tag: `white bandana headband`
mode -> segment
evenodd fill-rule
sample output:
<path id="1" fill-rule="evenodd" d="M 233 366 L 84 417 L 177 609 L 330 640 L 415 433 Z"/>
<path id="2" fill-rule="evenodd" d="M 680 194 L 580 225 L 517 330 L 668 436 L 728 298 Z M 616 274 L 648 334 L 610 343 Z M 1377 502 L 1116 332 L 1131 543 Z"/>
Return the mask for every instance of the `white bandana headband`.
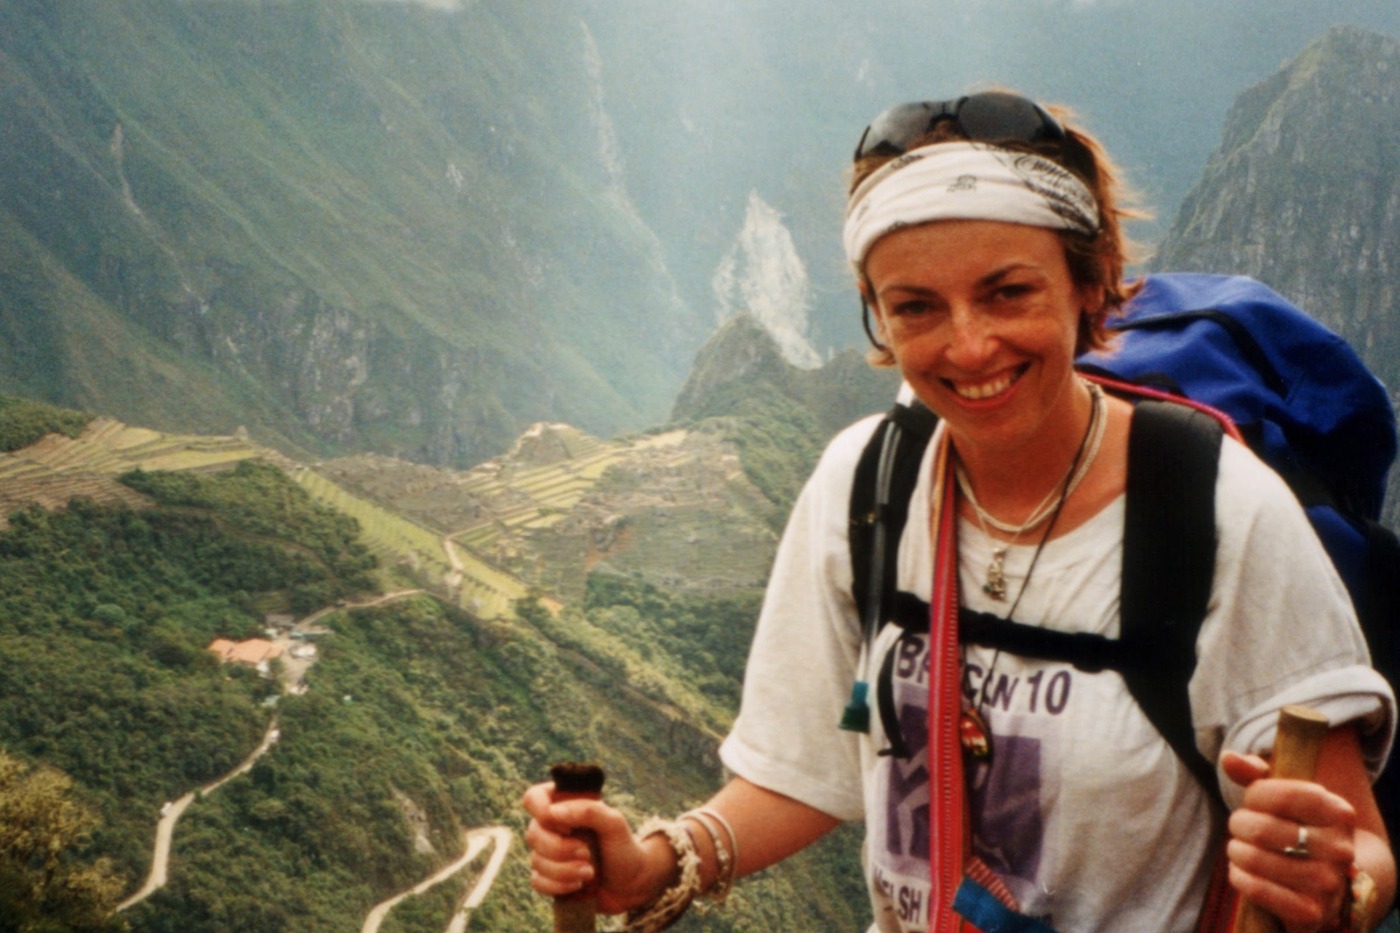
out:
<path id="1" fill-rule="evenodd" d="M 1046 157 L 973 142 L 939 143 L 915 149 L 882 166 L 861 183 L 850 199 L 842 240 L 848 260 L 859 270 L 874 242 L 899 228 L 941 220 L 980 219 L 1016 223 L 1093 235 L 1099 228 L 1099 209 L 1091 192 L 1076 176 Z"/>

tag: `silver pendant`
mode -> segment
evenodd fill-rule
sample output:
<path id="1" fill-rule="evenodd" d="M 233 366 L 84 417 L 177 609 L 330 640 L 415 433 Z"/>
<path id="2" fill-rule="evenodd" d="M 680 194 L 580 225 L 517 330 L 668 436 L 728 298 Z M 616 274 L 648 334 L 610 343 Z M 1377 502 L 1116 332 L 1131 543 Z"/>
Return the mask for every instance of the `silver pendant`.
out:
<path id="1" fill-rule="evenodd" d="M 1004 602 L 1007 597 L 1007 584 L 1003 568 L 1005 556 L 1007 552 L 1007 547 L 993 548 L 992 558 L 986 572 L 986 579 L 982 588 L 984 593 L 992 600 Z"/>

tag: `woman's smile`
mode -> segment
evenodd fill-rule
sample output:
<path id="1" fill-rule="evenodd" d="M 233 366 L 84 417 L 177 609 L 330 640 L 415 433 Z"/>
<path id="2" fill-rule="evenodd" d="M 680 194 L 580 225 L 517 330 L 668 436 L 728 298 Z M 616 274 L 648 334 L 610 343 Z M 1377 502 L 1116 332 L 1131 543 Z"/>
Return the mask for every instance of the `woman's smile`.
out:
<path id="1" fill-rule="evenodd" d="M 972 402 L 992 400 L 1006 392 L 1023 376 L 1028 367 L 1024 365 L 1000 373 L 990 378 L 979 380 L 964 379 L 960 380 L 947 379 L 943 380 L 950 390 L 964 400 Z"/>

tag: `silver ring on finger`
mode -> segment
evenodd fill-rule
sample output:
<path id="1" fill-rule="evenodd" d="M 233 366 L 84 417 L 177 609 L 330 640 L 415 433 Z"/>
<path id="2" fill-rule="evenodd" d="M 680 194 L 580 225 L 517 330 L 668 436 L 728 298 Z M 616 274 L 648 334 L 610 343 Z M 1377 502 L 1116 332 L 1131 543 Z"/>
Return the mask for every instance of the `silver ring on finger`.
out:
<path id="1" fill-rule="evenodd" d="M 1295 843 L 1282 849 L 1283 854 L 1293 858 L 1305 859 L 1310 857 L 1309 842 L 1309 835 L 1307 827 L 1300 824 L 1298 828 L 1298 835 Z"/>

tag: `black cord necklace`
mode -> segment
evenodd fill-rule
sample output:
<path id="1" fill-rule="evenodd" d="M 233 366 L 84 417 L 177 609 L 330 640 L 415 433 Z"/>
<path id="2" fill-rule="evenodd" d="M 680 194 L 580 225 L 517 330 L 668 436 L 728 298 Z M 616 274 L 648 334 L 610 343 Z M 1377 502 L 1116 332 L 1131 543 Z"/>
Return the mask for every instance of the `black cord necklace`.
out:
<path id="1" fill-rule="evenodd" d="M 972 760 L 985 762 L 990 760 L 992 753 L 992 734 L 988 726 L 984 712 L 990 683 L 1001 654 L 1001 649 L 997 647 L 979 688 L 976 703 L 965 707 L 961 715 L 959 727 L 960 740 L 965 754 Z M 1056 504 L 1040 536 L 1023 580 L 1004 619 L 1011 620 L 1030 583 L 1032 574 L 1070 496 L 1066 493 Z M 1100 415 L 1099 396 L 1093 392 L 1098 387 L 1090 384 L 1095 404 L 1088 423 L 1066 477 L 1076 474 Z M 967 646 L 962 647 L 964 673 L 967 667 Z M 1107 420 L 1106 406 L 1102 416 Z"/>

